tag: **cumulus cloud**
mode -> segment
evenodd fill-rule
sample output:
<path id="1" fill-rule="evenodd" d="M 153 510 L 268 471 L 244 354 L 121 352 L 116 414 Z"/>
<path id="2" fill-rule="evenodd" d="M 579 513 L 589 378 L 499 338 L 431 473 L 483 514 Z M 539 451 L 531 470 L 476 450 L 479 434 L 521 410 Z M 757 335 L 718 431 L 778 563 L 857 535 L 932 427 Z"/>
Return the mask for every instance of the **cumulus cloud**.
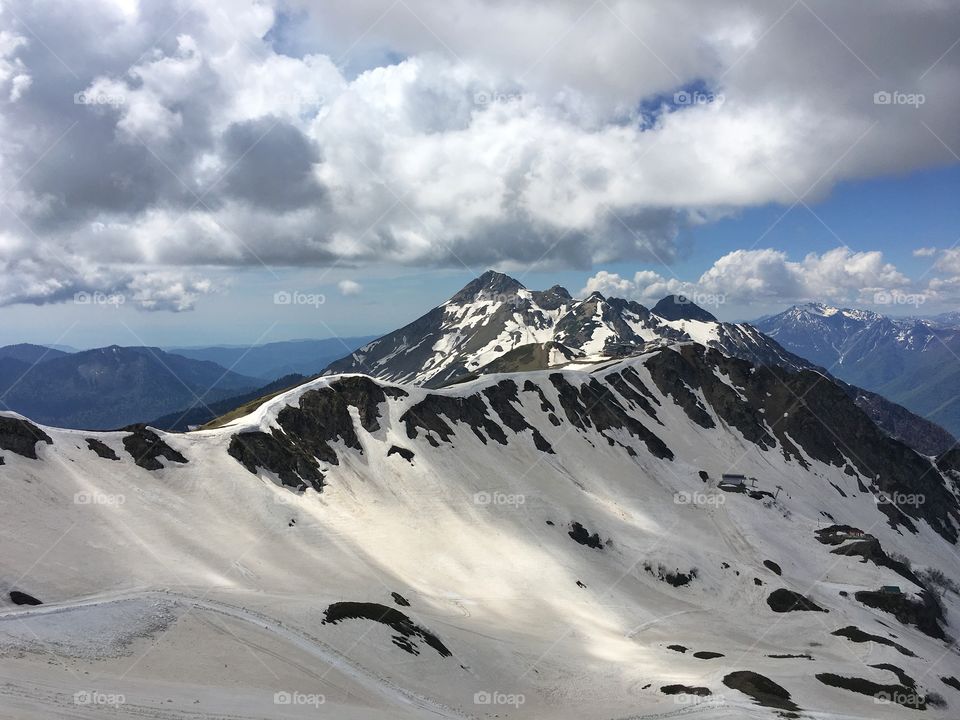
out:
<path id="1" fill-rule="evenodd" d="M 19 277 L 0 281 L 0 302 L 58 302 L 94 285 L 141 295 L 143 308 L 187 309 L 206 291 L 184 268 L 394 263 L 420 266 L 582 268 L 620 261 L 671 261 L 682 229 L 747 206 L 822 198 L 836 182 L 954 161 L 944 145 L 959 148 L 960 55 L 946 52 L 960 32 L 960 19 L 949 2 L 917 10 L 892 0 L 862 6 L 816 1 L 792 4 L 755 0 L 733 5 L 679 0 L 665 8 L 630 2 L 599 3 L 585 11 L 581 3 L 477 0 L 336 3 L 269 0 L 198 0 L 188 6 L 151 0 L 127 6 L 102 0 L 64 5 L 54 0 L 14 0 L 0 20 L 0 187 L 8 188 L 0 214 L 0 264 Z M 721 263 L 703 284 L 720 284 L 739 273 L 751 294 L 808 292 L 801 274 L 848 291 L 860 282 L 894 286 L 902 280 L 871 253 L 843 253 L 794 261 L 763 251 Z M 923 104 L 874 101 L 883 92 L 922 93 Z M 647 287 L 679 288 L 670 278 L 606 279 Z"/>
<path id="2" fill-rule="evenodd" d="M 960 249 L 956 248 L 951 248 L 942 252 L 939 256 L 934 266 L 936 270 L 954 275 L 960 275 Z"/>
<path id="3" fill-rule="evenodd" d="M 654 302 L 669 294 L 678 294 L 689 295 L 694 293 L 696 289 L 694 283 L 684 282 L 676 278 L 666 278 L 653 271 L 638 271 L 632 278 L 623 278 L 618 274 L 605 271 L 600 271 L 587 280 L 585 287 L 579 292 L 582 297 L 594 292 L 599 292 L 606 297 L 619 297 L 637 300 L 644 303 Z"/>
<path id="4" fill-rule="evenodd" d="M 773 249 L 736 250 L 721 257 L 696 280 L 669 278 L 650 270 L 639 271 L 631 278 L 624 278 L 617 274 L 601 271 L 589 278 L 581 294 L 599 291 L 605 295 L 630 298 L 649 303 L 669 294 L 683 294 L 693 298 L 722 298 L 724 302 L 773 304 L 818 301 L 864 305 L 887 305 L 890 298 L 913 296 L 942 300 L 957 298 L 955 291 L 960 288 L 960 251 L 944 253 L 936 266 L 949 276 L 937 275 L 924 285 L 920 279 L 912 279 L 885 260 L 879 251 L 856 252 L 846 247 L 837 247 L 821 254 L 811 253 L 797 260 L 791 260 L 785 252 Z"/>

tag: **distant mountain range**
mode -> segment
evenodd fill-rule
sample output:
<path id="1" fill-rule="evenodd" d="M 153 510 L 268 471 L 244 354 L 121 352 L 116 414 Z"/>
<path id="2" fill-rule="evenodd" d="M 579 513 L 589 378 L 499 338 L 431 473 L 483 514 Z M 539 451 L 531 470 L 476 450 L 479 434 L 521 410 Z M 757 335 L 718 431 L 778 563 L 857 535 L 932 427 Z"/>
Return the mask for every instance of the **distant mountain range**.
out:
<path id="1" fill-rule="evenodd" d="M 796 354 L 750 324 L 721 323 L 712 314 L 681 296 L 668 295 L 650 309 L 636 302 L 594 293 L 582 300 L 573 298 L 567 290 L 557 285 L 545 291 L 530 290 L 508 275 L 490 271 L 466 285 L 461 291 L 413 322 L 370 343 L 329 366 L 323 374 L 364 373 L 385 381 L 414 384 L 435 388 L 493 373 L 581 366 L 635 354 L 664 343 L 695 342 L 752 363 L 784 368 L 793 372 L 808 370 L 822 373 L 822 362 Z M 891 435 L 928 455 L 939 454 L 955 443 L 951 434 L 879 395 L 840 383 L 858 406 Z"/>
<path id="2" fill-rule="evenodd" d="M 0 347 L 0 360 L 12 360 L 29 364 L 41 362 L 65 356 L 70 353 L 50 347 L 24 343 Z"/>
<path id="3" fill-rule="evenodd" d="M 174 352 L 158 348 L 113 346 L 71 353 L 39 345 L 21 344 L 0 347 L 0 410 L 16 411 L 46 425 L 97 430 L 113 429 L 136 423 L 155 422 L 165 429 L 183 430 L 206 422 L 235 407 L 281 387 L 286 387 L 319 372 L 330 362 L 370 339 L 369 337 L 279 342 L 253 347 L 185 347 Z"/>
<path id="4" fill-rule="evenodd" d="M 111 346 L 69 354 L 63 353 L 31 363 L 11 357 L 0 358 L 0 408 L 18 412 L 41 422 L 70 428 L 111 429 L 146 420 L 194 403 L 200 397 L 210 402 L 239 394 L 261 384 L 259 380 L 228 371 L 215 363 L 192 360 L 154 348 Z"/>
<path id="5" fill-rule="evenodd" d="M 960 313 L 948 313 L 930 318 L 894 318 L 863 310 L 833 307 L 821 304 L 807 304 L 792 307 L 784 312 L 758 320 L 753 324 L 788 350 L 826 368 L 836 377 L 875 392 L 942 426 L 955 435 L 960 434 Z"/>

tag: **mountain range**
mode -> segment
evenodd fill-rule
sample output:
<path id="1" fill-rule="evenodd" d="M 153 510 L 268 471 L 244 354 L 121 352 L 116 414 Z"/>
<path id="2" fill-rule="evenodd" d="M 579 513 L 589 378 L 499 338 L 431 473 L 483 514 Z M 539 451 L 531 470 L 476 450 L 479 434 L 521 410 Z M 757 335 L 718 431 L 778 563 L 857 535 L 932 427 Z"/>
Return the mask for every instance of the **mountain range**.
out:
<path id="1" fill-rule="evenodd" d="M 442 304 L 411 323 L 365 345 L 344 359 L 331 364 L 324 373 L 361 372 L 386 380 L 436 387 L 485 371 L 485 365 L 527 345 L 549 346 L 551 362 L 594 362 L 600 358 L 622 356 L 641 350 L 650 342 L 692 340 L 735 354 L 750 354 L 761 361 L 793 367 L 807 366 L 802 360 L 790 356 L 750 326 L 719 322 L 708 312 L 680 296 L 667 296 L 651 310 L 636 302 L 615 298 L 608 299 L 596 292 L 584 299 L 574 299 L 567 290 L 557 285 L 545 291 L 530 291 L 514 278 L 489 270 Z"/>
<path id="2" fill-rule="evenodd" d="M 833 307 L 821 304 L 793 306 L 782 313 L 758 320 L 753 324 L 788 350 L 826 368 L 836 377 L 879 394 L 940 425 L 955 435 L 960 433 L 960 320 L 955 313 L 929 318 L 894 318 L 868 311 Z"/>
<path id="3" fill-rule="evenodd" d="M 318 377 L 198 432 L 170 433 L 139 426 L 116 432 L 79 432 L 48 427 L 12 413 L 0 413 L 1 525 L 9 537 L 0 564 L 0 704 L 18 717 L 95 717 L 101 710 L 124 717 L 341 718 L 363 720 L 489 717 L 572 720 L 661 717 L 866 719 L 955 718 L 960 710 L 960 656 L 956 653 L 960 458 L 955 451 L 930 459 L 892 438 L 865 416 L 848 390 L 818 370 L 745 360 L 720 347 L 727 338 L 754 338 L 751 330 L 662 316 L 593 296 L 568 309 L 584 321 L 580 329 L 545 298 L 511 316 L 504 335 L 501 306 L 485 300 L 490 277 L 445 308 L 429 343 L 446 342 L 414 384 L 349 373 Z M 558 349 L 540 356 L 549 367 L 510 372 L 482 371 L 514 350 L 551 343 Z M 412 372 L 375 346 L 360 352 L 383 372 Z M 525 329 L 540 321 L 552 325 L 539 336 Z M 423 353 L 408 330 L 405 349 Z"/>
<path id="4" fill-rule="evenodd" d="M 9 356 L 0 360 L 0 407 L 27 415 L 39 422 L 74 428 L 111 429 L 146 420 L 202 400 L 210 403 L 258 387 L 261 381 L 231 372 L 214 363 L 191 360 L 156 348 L 112 346 L 69 354 L 52 352 L 29 363 Z"/>
<path id="5" fill-rule="evenodd" d="M 257 346 L 186 347 L 175 350 L 145 347 L 110 347 L 70 352 L 33 344 L 19 344 L 0 347 L 0 408 L 22 413 L 40 422 L 62 427 L 82 429 L 113 429 L 136 423 L 150 422 L 163 429 L 186 430 L 189 426 L 200 425 L 227 411 L 264 394 L 293 385 L 321 371 L 328 363 L 371 339 L 366 337 L 276 342 Z"/>
<path id="6" fill-rule="evenodd" d="M 369 343 L 326 368 L 324 374 L 362 373 L 387 381 L 414 384 L 434 388 L 493 372 L 570 367 L 626 356 L 662 343 L 693 341 L 760 365 L 781 367 L 792 371 L 813 370 L 826 374 L 816 359 L 796 354 L 750 324 L 721 323 L 712 314 L 680 295 L 665 296 L 651 310 L 634 301 L 605 297 L 596 292 L 584 299 L 574 299 L 567 290 L 557 285 L 545 291 L 533 291 L 506 275 L 489 270 L 442 304 L 407 325 Z M 938 455 L 955 443 L 951 433 L 876 394 L 851 384 L 842 385 L 863 411 L 888 433 L 928 455 Z"/>

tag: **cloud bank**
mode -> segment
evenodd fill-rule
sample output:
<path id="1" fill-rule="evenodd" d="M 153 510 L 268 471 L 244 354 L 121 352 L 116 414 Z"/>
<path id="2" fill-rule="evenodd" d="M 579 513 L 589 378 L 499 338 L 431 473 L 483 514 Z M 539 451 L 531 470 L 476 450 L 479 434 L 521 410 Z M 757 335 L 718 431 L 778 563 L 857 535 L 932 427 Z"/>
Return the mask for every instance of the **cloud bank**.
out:
<path id="1" fill-rule="evenodd" d="M 912 305 L 960 300 L 960 250 L 926 248 L 923 257 L 936 257 L 932 267 L 918 278 L 910 278 L 884 259 L 880 251 L 856 252 L 846 247 L 838 247 L 820 254 L 810 253 L 799 260 L 790 260 L 785 252 L 771 249 L 736 250 L 721 257 L 696 280 L 684 280 L 647 270 L 639 271 L 631 278 L 602 270 L 590 277 L 580 294 L 585 295 L 597 291 L 607 296 L 624 297 L 644 303 L 654 302 L 668 294 L 683 294 L 705 305 L 726 303 L 770 305 L 820 301 L 851 304 L 859 306 Z"/>
<path id="2" fill-rule="evenodd" d="M 229 0 L 187 2 L 13 0 L 0 15 L 0 304 L 58 302 L 85 291 L 125 292 L 143 309 L 184 310 L 215 287 L 209 276 L 226 268 L 396 264 L 424 267 L 587 268 L 617 261 L 671 262 L 682 229 L 754 205 L 817 200 L 837 182 L 954 162 L 950 147 L 959 148 L 960 53 L 948 51 L 960 33 L 960 17 L 953 2 L 930 2 L 921 9 L 893 0 L 854 5 L 826 1 L 639 4 L 471 0 L 332 3 Z M 739 272 L 751 293 L 764 294 L 779 280 L 798 293 L 857 284 L 896 285 L 901 279 L 874 254 L 838 251 L 792 263 L 770 251 L 748 252 L 700 279 L 707 287 Z"/>

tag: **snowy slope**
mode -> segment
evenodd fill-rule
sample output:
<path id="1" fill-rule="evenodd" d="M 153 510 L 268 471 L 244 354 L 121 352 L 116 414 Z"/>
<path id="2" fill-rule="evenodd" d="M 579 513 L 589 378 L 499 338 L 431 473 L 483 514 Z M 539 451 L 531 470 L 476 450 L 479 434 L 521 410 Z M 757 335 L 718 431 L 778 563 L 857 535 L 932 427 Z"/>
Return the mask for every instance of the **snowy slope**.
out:
<path id="1" fill-rule="evenodd" d="M 960 676 L 960 660 L 951 645 L 960 599 L 947 590 L 942 618 L 908 612 L 937 591 L 914 574 L 928 567 L 960 580 L 955 544 L 960 515 L 950 458 L 939 468 L 879 432 L 840 388 L 818 374 L 755 367 L 690 342 L 602 365 L 508 375 L 492 375 L 441 390 L 377 382 L 361 376 L 326 376 L 282 395 L 223 428 L 180 435 L 142 431 L 95 434 L 41 427 L 8 413 L 0 418 L 4 589 L 29 593 L 44 605 L 0 605 L 0 717 L 279 718 L 620 718 L 633 717 L 770 718 L 778 715 L 733 687 L 738 671 L 755 671 L 784 688 L 806 718 L 957 718 L 960 693 L 940 679 Z M 821 682 L 824 672 L 908 689 L 915 700 L 938 692 L 948 705 L 916 711 Z M 867 560 L 830 552 L 859 541 L 820 542 L 815 533 L 833 525 L 854 526 L 877 538 Z M 828 612 L 774 612 L 767 599 L 777 590 L 797 591 Z M 884 585 L 904 588 L 900 618 L 854 595 Z M 393 627 L 366 618 L 340 619 L 345 602 L 370 603 L 374 619 L 408 618 Z M 717 481 L 730 471 L 757 478 L 749 493 L 721 490 Z M 895 552 L 912 560 L 914 582 L 884 559 Z M 831 633 L 853 626 L 878 639 L 859 643 Z M 669 694 L 671 684 L 706 689 L 711 695 Z"/>

